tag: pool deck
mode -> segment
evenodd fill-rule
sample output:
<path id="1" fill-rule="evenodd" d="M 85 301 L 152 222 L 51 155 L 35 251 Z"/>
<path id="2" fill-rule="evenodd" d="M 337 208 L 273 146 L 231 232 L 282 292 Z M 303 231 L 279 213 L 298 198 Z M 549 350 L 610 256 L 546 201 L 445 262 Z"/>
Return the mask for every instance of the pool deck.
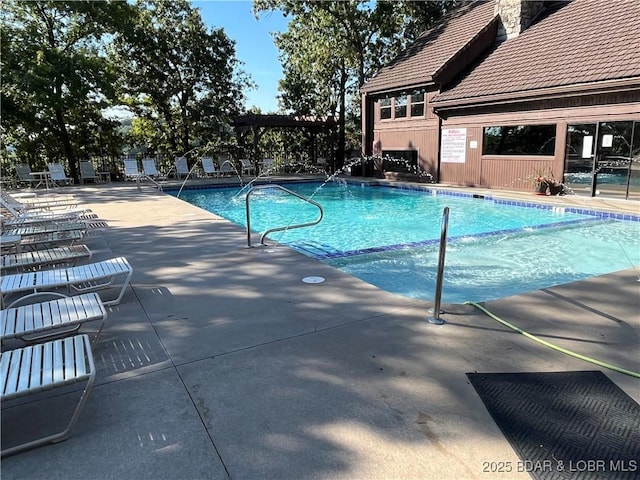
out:
<path id="1" fill-rule="evenodd" d="M 429 303 L 395 296 L 285 247 L 247 248 L 244 229 L 146 185 L 140 193 L 132 182 L 64 188 L 111 225 L 86 240 L 96 260 L 125 255 L 135 269 L 132 284 L 121 304 L 110 308 L 102 336 L 94 348 L 97 381 L 69 439 L 1 459 L 2 479 L 368 479 L 529 479 L 529 473 L 494 474 L 482 472 L 486 462 L 518 462 L 518 457 L 488 413 L 465 374 L 471 372 L 529 372 L 600 370 L 635 400 L 640 402 L 640 381 L 548 348 L 508 329 L 470 305 L 443 305 L 445 325 L 427 323 Z M 638 270 L 628 270 L 485 303 L 485 308 L 522 329 L 562 347 L 632 371 L 640 371 L 640 287 Z M 3 409 L 2 440 L 56 425 L 77 400 L 71 392 L 28 407 Z M 540 198 L 532 195 L 472 190 L 476 193 L 639 214 L 639 202 L 571 197 Z M 303 284 L 306 276 L 324 276 L 324 283 Z"/>

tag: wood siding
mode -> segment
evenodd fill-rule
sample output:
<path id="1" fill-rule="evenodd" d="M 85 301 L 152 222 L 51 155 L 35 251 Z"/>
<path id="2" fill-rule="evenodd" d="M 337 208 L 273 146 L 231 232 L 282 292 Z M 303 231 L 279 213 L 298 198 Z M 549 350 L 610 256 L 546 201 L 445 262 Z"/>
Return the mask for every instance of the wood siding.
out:
<path id="1" fill-rule="evenodd" d="M 418 163 L 422 171 L 428 172 L 435 177 L 437 173 L 439 129 L 437 120 L 417 120 L 400 121 L 396 120 L 381 125 L 379 124 L 374 132 L 374 141 L 382 151 L 399 150 L 416 150 L 418 154 Z"/>
<path id="2" fill-rule="evenodd" d="M 380 120 L 378 110 L 369 96 L 368 104 L 363 100 L 363 105 L 368 105 L 367 113 L 374 115 L 374 121 L 366 125 L 372 118 L 363 118 L 363 127 L 369 131 L 362 136 L 372 144 L 363 146 L 363 151 L 370 151 L 374 143 L 381 151 L 400 150 L 417 150 L 420 168 L 433 175 L 438 183 L 465 186 L 472 186 L 511 190 L 531 190 L 535 170 L 551 170 L 557 179 L 562 180 L 564 168 L 567 125 L 572 124 L 640 120 L 640 92 L 636 89 L 625 92 L 554 98 L 518 103 L 487 106 L 438 112 L 441 116 L 436 115 L 431 102 L 436 92 L 427 91 L 424 117 Z M 483 143 L 483 128 L 487 126 L 537 125 L 556 125 L 556 139 L 554 155 L 539 156 L 529 155 L 482 155 Z M 465 163 L 439 163 L 440 131 L 446 128 L 467 128 Z"/>
<path id="3" fill-rule="evenodd" d="M 558 179 L 562 180 L 564 169 L 567 125 L 572 124 L 636 120 L 640 120 L 640 104 L 634 103 L 575 107 L 569 108 L 556 108 L 544 110 L 510 111 L 496 112 L 450 117 L 442 122 L 442 128 L 467 128 L 466 164 L 441 164 L 439 181 L 446 184 L 526 191 L 532 189 L 532 180 L 536 170 L 550 169 Z M 532 125 L 537 124 L 556 124 L 556 140 L 554 156 L 502 155 L 482 155 L 483 128 L 487 126 Z M 473 149 L 469 147 L 472 140 L 477 140 L 477 148 Z M 585 103 L 592 103 L 587 98 Z"/>

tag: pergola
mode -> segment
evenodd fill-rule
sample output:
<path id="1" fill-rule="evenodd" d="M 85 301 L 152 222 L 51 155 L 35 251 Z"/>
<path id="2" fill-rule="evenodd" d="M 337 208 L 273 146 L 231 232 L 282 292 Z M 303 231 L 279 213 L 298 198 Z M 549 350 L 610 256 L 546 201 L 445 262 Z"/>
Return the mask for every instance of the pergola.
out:
<path id="1" fill-rule="evenodd" d="M 326 132 L 334 134 L 337 127 L 337 122 L 335 118 L 331 117 L 320 117 L 304 116 L 269 114 L 248 114 L 239 116 L 234 119 L 234 127 L 236 134 L 239 138 L 250 133 L 252 137 L 252 156 L 254 161 L 259 159 L 258 145 L 260 138 L 267 130 L 276 128 L 287 129 L 301 129 L 309 135 L 310 145 L 309 155 L 313 163 L 317 162 L 316 137 L 319 133 Z"/>

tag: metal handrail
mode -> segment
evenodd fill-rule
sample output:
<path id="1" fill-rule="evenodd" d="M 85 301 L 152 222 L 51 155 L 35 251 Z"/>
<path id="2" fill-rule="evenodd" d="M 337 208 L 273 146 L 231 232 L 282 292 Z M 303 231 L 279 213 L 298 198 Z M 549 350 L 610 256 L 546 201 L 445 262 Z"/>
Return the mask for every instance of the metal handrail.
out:
<path id="1" fill-rule="evenodd" d="M 436 287 L 434 300 L 433 315 L 427 318 L 429 323 L 440 325 L 444 324 L 444 320 L 440 318 L 441 294 L 442 294 L 443 280 L 446 250 L 449 215 L 449 207 L 444 207 L 441 228 L 441 232 L 438 264 L 437 268 Z"/>
<path id="2" fill-rule="evenodd" d="M 157 182 L 147 175 L 143 174 L 140 174 L 136 176 L 136 181 L 137 189 L 140 193 L 141 191 L 141 186 L 140 179 L 142 178 L 148 180 L 156 186 L 159 191 L 163 191 L 162 186 L 159 184 Z"/>
<path id="3" fill-rule="evenodd" d="M 290 229 L 307 227 L 317 225 L 322 219 L 324 214 L 322 206 L 318 203 L 297 193 L 277 184 L 271 184 L 267 185 L 257 185 L 252 187 L 245 196 L 246 214 L 247 245 L 251 248 L 250 205 L 250 195 L 256 190 L 270 188 L 277 188 L 319 208 L 319 216 L 315 221 L 306 223 L 272 228 L 267 230 L 261 235 L 260 244 L 264 246 L 264 241 L 267 235 L 277 231 L 282 231 Z"/>

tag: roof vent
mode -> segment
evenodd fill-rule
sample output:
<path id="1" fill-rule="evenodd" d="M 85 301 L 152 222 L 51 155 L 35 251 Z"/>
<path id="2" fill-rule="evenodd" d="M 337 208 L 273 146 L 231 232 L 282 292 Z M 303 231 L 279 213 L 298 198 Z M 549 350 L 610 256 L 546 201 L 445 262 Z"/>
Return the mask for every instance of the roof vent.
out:
<path id="1" fill-rule="evenodd" d="M 529 26 L 544 7 L 544 1 L 536 0 L 496 0 L 494 8 L 494 14 L 500 16 L 500 22 L 497 35 L 496 40 L 500 41 L 516 37 L 521 33 Z"/>

